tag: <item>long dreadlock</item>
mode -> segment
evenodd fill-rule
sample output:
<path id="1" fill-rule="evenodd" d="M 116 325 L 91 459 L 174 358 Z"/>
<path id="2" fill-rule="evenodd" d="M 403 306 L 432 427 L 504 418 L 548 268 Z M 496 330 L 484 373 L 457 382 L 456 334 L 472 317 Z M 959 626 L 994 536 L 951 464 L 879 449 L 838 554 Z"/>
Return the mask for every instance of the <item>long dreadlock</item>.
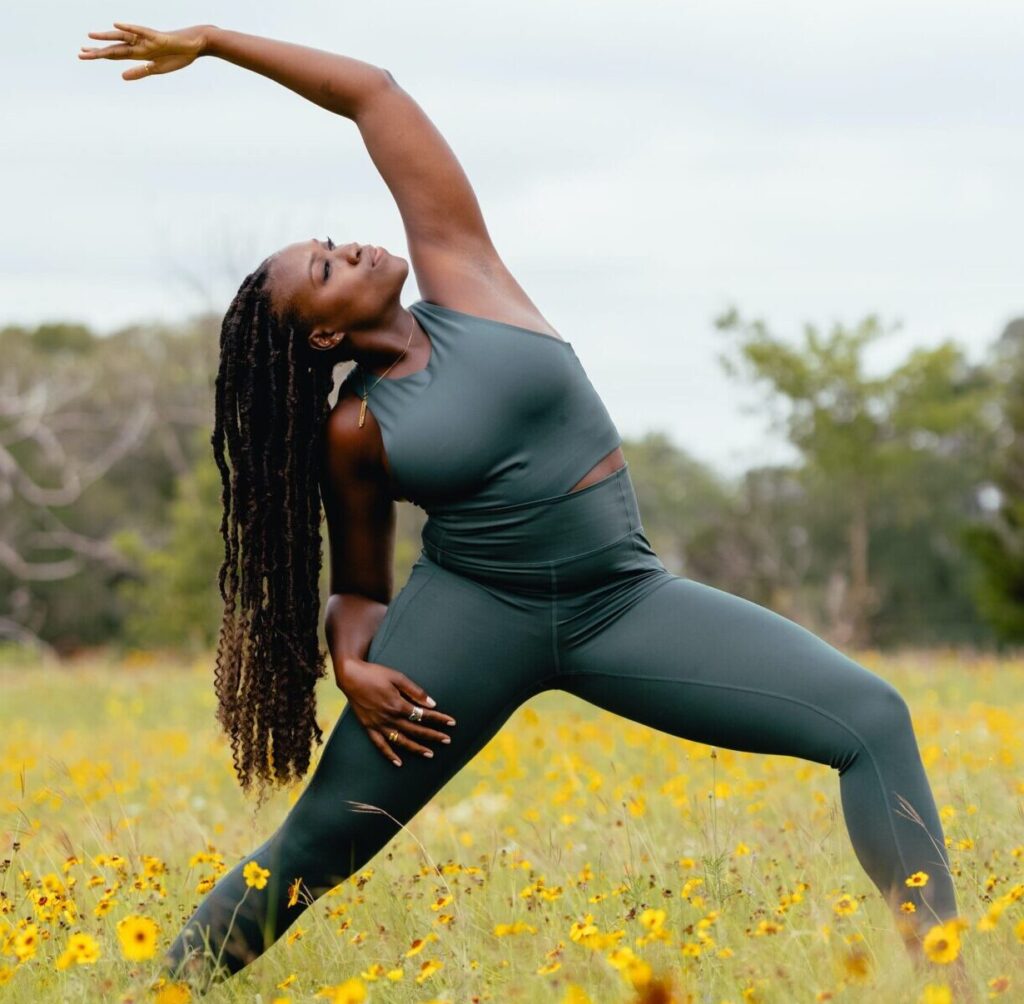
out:
<path id="1" fill-rule="evenodd" d="M 324 736 L 316 720 L 315 683 L 325 672 L 326 653 L 319 644 L 320 595 L 319 590 L 322 550 L 319 482 L 333 371 L 299 334 L 292 314 L 276 314 L 266 283 L 271 259 L 266 259 L 241 285 L 222 322 L 212 445 L 222 481 L 224 559 L 218 577 L 224 605 L 214 673 L 218 720 L 230 740 L 235 771 L 244 793 L 258 780 L 258 809 L 269 786 L 283 786 L 302 777 L 310 766 L 312 741 L 321 744 Z"/>

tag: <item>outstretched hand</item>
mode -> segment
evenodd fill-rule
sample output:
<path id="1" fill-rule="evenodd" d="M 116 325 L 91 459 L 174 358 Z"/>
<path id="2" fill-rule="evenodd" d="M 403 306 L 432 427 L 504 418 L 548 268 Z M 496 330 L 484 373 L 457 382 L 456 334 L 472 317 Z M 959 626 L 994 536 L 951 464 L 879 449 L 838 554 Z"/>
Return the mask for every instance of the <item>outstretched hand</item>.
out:
<path id="1" fill-rule="evenodd" d="M 179 29 L 172 32 L 163 32 L 143 26 L 114 22 L 115 30 L 88 32 L 89 38 L 115 41 L 119 43 L 102 48 L 89 48 L 83 45 L 79 59 L 122 59 L 147 60 L 142 66 L 136 66 L 122 72 L 122 79 L 135 80 L 148 76 L 167 73 L 186 67 L 206 50 L 209 26 L 200 25 Z"/>

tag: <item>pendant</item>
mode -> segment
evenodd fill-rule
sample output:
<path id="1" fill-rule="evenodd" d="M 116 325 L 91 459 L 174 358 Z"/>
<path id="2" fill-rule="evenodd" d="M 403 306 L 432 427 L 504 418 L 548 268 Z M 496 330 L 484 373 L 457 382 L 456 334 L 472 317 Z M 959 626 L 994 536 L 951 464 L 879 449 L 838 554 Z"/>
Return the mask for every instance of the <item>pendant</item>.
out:
<path id="1" fill-rule="evenodd" d="M 367 406 L 367 399 L 363 397 L 361 403 L 358 424 L 359 428 L 363 428 Z"/>

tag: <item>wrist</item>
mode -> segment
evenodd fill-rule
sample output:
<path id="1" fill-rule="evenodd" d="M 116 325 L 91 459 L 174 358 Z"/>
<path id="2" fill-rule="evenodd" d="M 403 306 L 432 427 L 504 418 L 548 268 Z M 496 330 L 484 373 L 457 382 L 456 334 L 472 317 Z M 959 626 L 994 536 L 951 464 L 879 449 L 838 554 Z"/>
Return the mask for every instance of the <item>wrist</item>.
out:
<path id="1" fill-rule="evenodd" d="M 199 56 L 212 56 L 216 55 L 216 39 L 221 30 L 216 26 L 211 24 L 203 25 L 199 35 L 200 41 L 200 45 Z"/>
<path id="2" fill-rule="evenodd" d="M 356 656 L 348 655 L 336 659 L 335 663 L 337 682 L 341 685 L 351 676 L 351 672 L 354 666 L 361 661 Z"/>

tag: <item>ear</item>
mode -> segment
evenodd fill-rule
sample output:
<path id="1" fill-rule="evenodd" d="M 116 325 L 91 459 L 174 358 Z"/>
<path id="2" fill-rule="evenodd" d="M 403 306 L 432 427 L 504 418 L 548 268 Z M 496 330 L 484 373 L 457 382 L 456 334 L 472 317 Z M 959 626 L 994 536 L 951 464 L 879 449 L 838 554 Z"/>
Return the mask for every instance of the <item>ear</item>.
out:
<path id="1" fill-rule="evenodd" d="M 328 351 L 338 346 L 345 337 L 345 332 L 325 332 L 320 330 L 316 330 L 310 334 L 308 340 L 311 348 L 324 351 Z"/>

